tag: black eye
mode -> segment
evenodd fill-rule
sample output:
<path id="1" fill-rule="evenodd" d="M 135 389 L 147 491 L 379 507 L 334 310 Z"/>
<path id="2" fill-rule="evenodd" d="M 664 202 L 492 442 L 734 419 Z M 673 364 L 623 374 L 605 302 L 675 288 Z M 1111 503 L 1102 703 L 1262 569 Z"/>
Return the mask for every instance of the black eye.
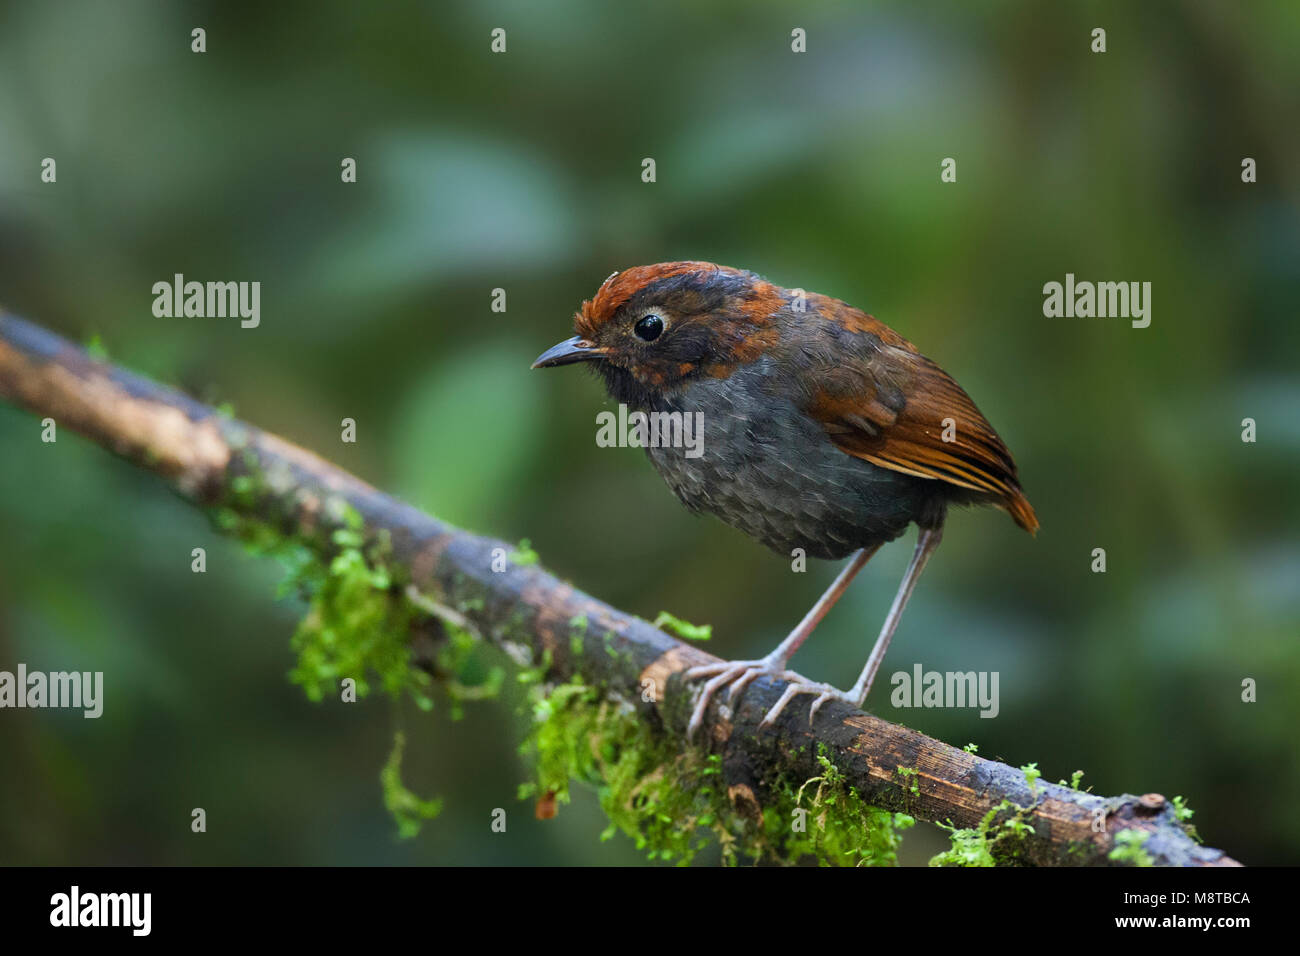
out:
<path id="1" fill-rule="evenodd" d="M 658 315 L 651 313 L 642 317 L 636 324 L 634 328 L 635 334 L 640 338 L 648 342 L 657 339 L 663 331 L 664 327 L 663 319 Z"/>

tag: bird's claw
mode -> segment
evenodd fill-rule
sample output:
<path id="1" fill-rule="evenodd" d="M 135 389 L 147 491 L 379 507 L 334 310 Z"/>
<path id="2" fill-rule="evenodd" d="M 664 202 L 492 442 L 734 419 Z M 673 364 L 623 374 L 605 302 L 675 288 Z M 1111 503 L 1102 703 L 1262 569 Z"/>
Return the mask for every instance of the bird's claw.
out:
<path id="1" fill-rule="evenodd" d="M 794 697 L 805 694 L 817 694 L 811 706 L 809 714 L 810 727 L 820 707 L 826 702 L 833 699 L 841 700 L 853 706 L 860 706 L 855 697 L 849 693 L 838 689 L 827 684 L 809 681 L 795 674 L 796 679 L 791 681 L 785 689 L 782 695 L 770 709 L 759 724 L 760 728 L 771 726 Z"/>
<path id="2" fill-rule="evenodd" d="M 849 693 L 823 683 L 813 682 L 795 672 L 786 669 L 782 660 L 765 659 L 722 662 L 698 666 L 687 670 L 684 676 L 688 680 L 710 678 L 701 690 L 688 726 L 688 738 L 693 740 L 702 725 L 706 711 L 716 692 L 722 687 L 730 684 L 727 700 L 731 702 L 754 680 L 763 675 L 789 682 L 781 696 L 769 710 L 760 723 L 760 728 L 767 728 L 773 724 L 790 701 L 803 694 L 817 694 L 809 713 L 810 726 L 822 704 L 836 698 L 857 707 L 859 702 Z"/>
<path id="3" fill-rule="evenodd" d="M 704 716 L 714 695 L 720 688 L 729 684 L 728 702 L 732 701 L 756 678 L 764 675 L 791 680 L 804 680 L 799 675 L 784 669 L 782 662 L 765 658 L 764 659 L 721 662 L 694 667 L 686 671 L 684 676 L 687 681 L 710 677 L 701 690 L 688 726 L 688 739 L 694 739 L 703 722 Z"/>

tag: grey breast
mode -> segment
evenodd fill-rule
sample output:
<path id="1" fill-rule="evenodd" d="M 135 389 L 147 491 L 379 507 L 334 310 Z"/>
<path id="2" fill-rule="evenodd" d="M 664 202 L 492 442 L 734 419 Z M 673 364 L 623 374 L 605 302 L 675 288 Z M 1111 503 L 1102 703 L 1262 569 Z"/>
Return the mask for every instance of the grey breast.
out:
<path id="1" fill-rule="evenodd" d="M 648 447 L 647 454 L 668 485 L 690 509 L 714 515 L 785 556 L 800 547 L 811 557 L 839 559 L 860 548 L 895 539 L 920 512 L 926 496 L 920 480 L 878 467 L 835 448 L 819 425 L 789 401 L 767 392 L 769 358 L 738 369 L 727 379 L 702 378 L 661 399 L 653 411 L 691 415 L 704 427 L 698 458 L 688 447 Z"/>

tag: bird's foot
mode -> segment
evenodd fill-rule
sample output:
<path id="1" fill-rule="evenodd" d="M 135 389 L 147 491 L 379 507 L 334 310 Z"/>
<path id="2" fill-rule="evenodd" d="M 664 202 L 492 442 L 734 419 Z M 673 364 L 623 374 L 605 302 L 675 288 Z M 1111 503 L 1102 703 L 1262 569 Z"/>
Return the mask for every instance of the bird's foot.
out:
<path id="1" fill-rule="evenodd" d="M 811 725 L 820 707 L 826 702 L 833 699 L 842 701 L 854 707 L 861 707 L 861 702 L 853 691 L 842 691 L 828 684 L 810 681 L 797 675 L 792 675 L 792 679 L 785 689 L 782 695 L 770 709 L 760 723 L 760 728 L 772 725 L 782 712 L 787 704 L 797 696 L 807 694 L 816 694 L 809 713 L 809 724 Z"/>
<path id="2" fill-rule="evenodd" d="M 686 671 L 684 676 L 687 681 L 709 677 L 701 691 L 688 726 L 688 739 L 694 739 L 703 722 L 705 713 L 716 692 L 724 686 L 730 685 L 727 701 L 732 701 L 755 679 L 764 675 L 779 679 L 806 683 L 805 679 L 796 673 L 785 669 L 786 660 L 770 656 L 762 659 L 721 662 L 694 667 Z"/>

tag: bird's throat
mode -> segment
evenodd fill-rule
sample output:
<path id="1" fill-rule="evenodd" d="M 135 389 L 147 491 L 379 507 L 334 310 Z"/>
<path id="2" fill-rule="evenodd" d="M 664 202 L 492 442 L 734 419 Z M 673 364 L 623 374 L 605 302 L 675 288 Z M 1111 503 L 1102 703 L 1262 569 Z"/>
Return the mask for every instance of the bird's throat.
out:
<path id="1" fill-rule="evenodd" d="M 626 406 L 631 410 L 650 411 L 655 409 L 660 391 L 646 385 L 640 381 L 628 370 L 608 362 L 600 362 L 593 366 L 598 375 L 603 379 L 608 393 L 613 400 Z"/>

